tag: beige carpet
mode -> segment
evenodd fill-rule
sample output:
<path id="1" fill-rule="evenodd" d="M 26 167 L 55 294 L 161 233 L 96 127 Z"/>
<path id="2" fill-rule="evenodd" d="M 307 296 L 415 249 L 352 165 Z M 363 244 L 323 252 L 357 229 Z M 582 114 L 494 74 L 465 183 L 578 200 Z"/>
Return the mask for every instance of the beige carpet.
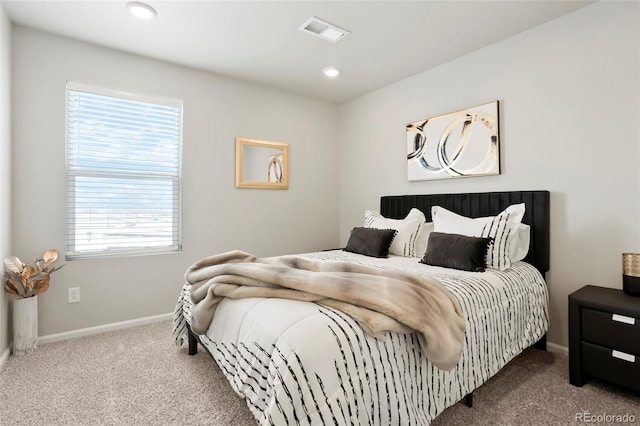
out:
<path id="1" fill-rule="evenodd" d="M 202 349 L 194 358 L 188 355 L 185 347 L 178 349 L 173 345 L 169 321 L 40 346 L 35 353 L 19 357 L 10 357 L 0 373 L 0 425 L 253 425 L 257 424 L 242 399 L 234 393 L 212 359 Z M 636 424 L 640 425 L 640 397 L 600 383 L 590 383 L 579 389 L 568 384 L 566 357 L 531 349 L 517 358 L 474 394 L 474 408 L 469 408 L 460 403 L 450 408 L 434 421 L 435 425 L 575 425 L 576 413 L 588 412 L 592 415 L 636 415 Z"/>

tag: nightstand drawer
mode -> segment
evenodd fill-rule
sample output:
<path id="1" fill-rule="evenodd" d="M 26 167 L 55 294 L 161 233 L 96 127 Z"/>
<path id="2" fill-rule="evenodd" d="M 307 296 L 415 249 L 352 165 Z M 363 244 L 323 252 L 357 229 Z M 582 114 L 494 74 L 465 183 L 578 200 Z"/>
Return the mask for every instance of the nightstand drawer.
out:
<path id="1" fill-rule="evenodd" d="M 615 315 L 610 312 L 605 312 L 586 308 L 582 308 L 581 336 L 583 340 L 602 346 L 636 355 L 640 355 L 640 319 L 626 316 Z"/>
<path id="2" fill-rule="evenodd" d="M 582 351 L 582 367 L 585 373 L 592 375 L 594 377 L 613 382 L 638 392 L 640 392 L 640 356 L 614 352 L 613 350 L 598 345 L 594 345 L 583 341 L 581 345 Z M 620 358 L 628 358 L 628 360 Z"/>

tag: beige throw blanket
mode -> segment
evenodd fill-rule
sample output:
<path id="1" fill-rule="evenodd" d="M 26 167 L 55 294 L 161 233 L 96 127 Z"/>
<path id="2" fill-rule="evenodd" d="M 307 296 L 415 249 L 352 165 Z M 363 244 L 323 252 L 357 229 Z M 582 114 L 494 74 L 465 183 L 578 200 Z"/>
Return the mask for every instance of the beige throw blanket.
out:
<path id="1" fill-rule="evenodd" d="M 193 302 L 191 328 L 195 334 L 204 334 L 211 323 L 217 303 L 223 298 L 272 297 L 317 302 L 339 309 L 357 319 L 369 334 L 380 338 L 385 331 L 407 332 L 417 331 L 421 346 L 428 359 L 440 369 L 450 370 L 457 364 L 463 344 L 465 322 L 459 303 L 443 285 L 432 279 L 411 274 L 350 263 L 311 260 L 296 256 L 283 256 L 267 258 L 259 258 L 240 251 L 231 251 L 202 259 L 190 267 L 185 274 L 186 281 L 192 285 L 191 296 Z"/>

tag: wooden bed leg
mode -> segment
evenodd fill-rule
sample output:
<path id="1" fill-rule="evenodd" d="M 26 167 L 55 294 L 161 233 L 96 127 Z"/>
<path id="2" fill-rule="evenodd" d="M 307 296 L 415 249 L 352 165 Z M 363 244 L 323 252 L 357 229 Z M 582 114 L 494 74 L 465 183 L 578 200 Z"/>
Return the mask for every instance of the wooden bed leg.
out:
<path id="1" fill-rule="evenodd" d="M 464 399 L 464 402 L 467 407 L 472 408 L 473 406 L 473 394 L 472 392 L 468 394 L 467 394 Z"/>
<path id="2" fill-rule="evenodd" d="M 190 331 L 192 330 L 188 330 L 188 354 L 191 355 L 195 355 L 197 354 L 198 342 L 197 337 Z"/>
<path id="3" fill-rule="evenodd" d="M 547 350 L 546 339 L 546 332 L 541 338 L 540 340 L 533 344 L 533 347 L 537 349 L 539 349 L 545 351 Z"/>

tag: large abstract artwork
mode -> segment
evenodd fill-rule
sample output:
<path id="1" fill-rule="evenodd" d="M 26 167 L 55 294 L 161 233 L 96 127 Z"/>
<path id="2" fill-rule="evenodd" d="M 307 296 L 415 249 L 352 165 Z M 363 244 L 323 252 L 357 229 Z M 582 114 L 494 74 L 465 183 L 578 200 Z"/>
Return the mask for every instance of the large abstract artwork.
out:
<path id="1" fill-rule="evenodd" d="M 407 124 L 407 141 L 408 181 L 414 181 L 500 174 L 498 101 Z"/>

